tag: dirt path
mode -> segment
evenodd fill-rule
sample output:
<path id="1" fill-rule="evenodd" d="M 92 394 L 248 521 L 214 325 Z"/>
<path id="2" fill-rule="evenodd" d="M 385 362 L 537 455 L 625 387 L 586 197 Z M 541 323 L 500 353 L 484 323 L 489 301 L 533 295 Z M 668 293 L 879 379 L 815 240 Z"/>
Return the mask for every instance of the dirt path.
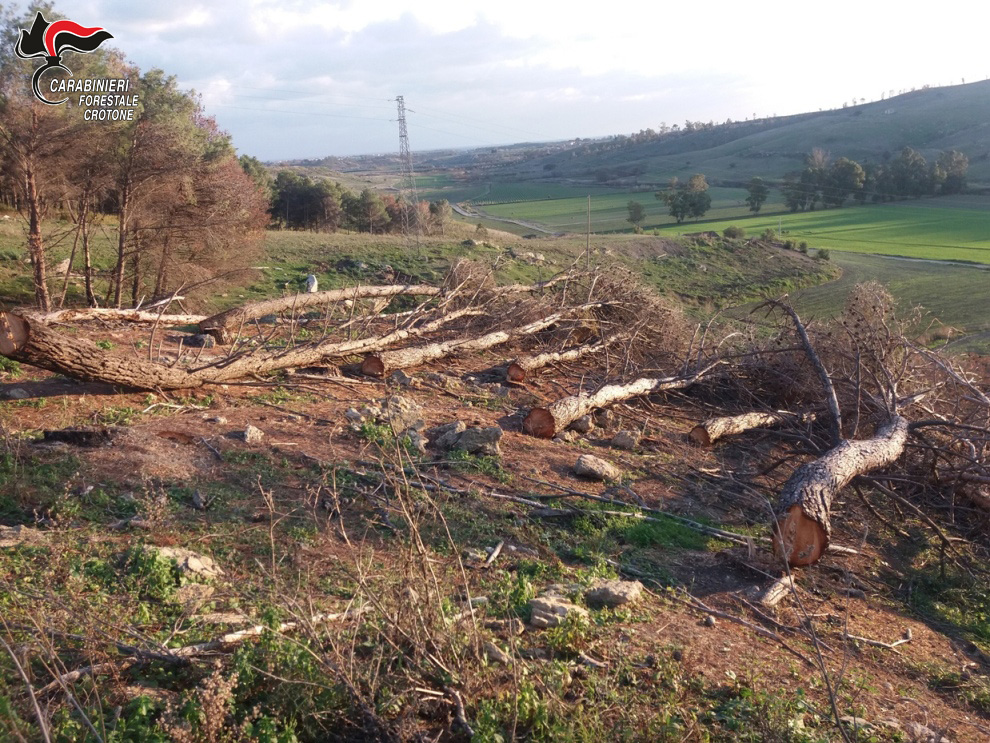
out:
<path id="1" fill-rule="evenodd" d="M 535 223 L 507 218 L 496 217 L 474 207 L 470 211 L 457 204 L 452 204 L 452 209 L 459 215 L 469 218 L 482 218 L 493 221 L 513 224 L 542 233 L 550 235 L 558 235 L 562 234 Z"/>

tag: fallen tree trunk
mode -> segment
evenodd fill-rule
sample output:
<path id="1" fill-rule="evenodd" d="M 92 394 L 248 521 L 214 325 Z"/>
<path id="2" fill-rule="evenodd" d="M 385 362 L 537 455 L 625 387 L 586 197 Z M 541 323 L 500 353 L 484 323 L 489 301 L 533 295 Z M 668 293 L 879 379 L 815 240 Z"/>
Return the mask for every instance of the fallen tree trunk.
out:
<path id="1" fill-rule="evenodd" d="M 688 435 L 691 442 L 697 446 L 708 447 L 712 445 L 719 439 L 726 436 L 739 434 L 757 428 L 770 428 L 791 422 L 808 420 L 809 416 L 783 411 L 774 412 L 752 412 L 734 416 L 711 418 L 695 426 Z"/>
<path id="2" fill-rule="evenodd" d="M 329 305 L 341 301 L 372 298 L 389 298 L 402 295 L 417 296 L 439 296 L 445 292 L 442 288 L 420 284 L 416 285 L 387 285 L 381 286 L 369 285 L 311 293 L 306 293 L 256 302 L 234 308 L 203 319 L 199 323 L 199 332 L 212 335 L 218 343 L 225 344 L 232 342 L 234 335 L 242 325 L 266 316 L 288 311 L 299 311 L 309 308 Z M 529 285 L 521 284 L 500 287 L 495 290 L 496 295 L 539 291 L 572 277 L 566 273 L 546 281 Z"/>
<path id="3" fill-rule="evenodd" d="M 401 295 L 438 296 L 443 291 L 439 288 L 427 285 L 386 285 L 384 286 L 358 286 L 346 289 L 338 289 L 321 292 L 298 294 L 291 296 L 255 302 L 228 310 L 204 319 L 199 324 L 199 332 L 214 336 L 218 343 L 226 344 L 232 342 L 234 333 L 244 324 L 265 316 L 287 311 L 300 311 L 308 308 L 328 305 L 340 301 L 370 298 L 387 298 Z"/>
<path id="4" fill-rule="evenodd" d="M 285 368 L 318 364 L 326 360 L 377 351 L 408 338 L 431 332 L 461 317 L 480 312 L 475 308 L 464 308 L 418 327 L 400 328 L 381 336 L 344 341 L 333 339 L 274 352 L 245 352 L 197 367 L 168 366 L 137 357 L 107 352 L 91 341 L 62 334 L 42 322 L 34 321 L 28 316 L 0 312 L 0 355 L 77 379 L 145 390 L 170 390 L 195 388 L 206 384 L 227 382 L 251 375 L 265 374 Z"/>
<path id="5" fill-rule="evenodd" d="M 900 457 L 907 441 L 908 421 L 900 416 L 894 416 L 888 423 L 878 429 L 872 439 L 853 441 L 845 440 L 818 459 L 796 469 L 781 490 L 774 529 L 774 549 L 777 554 L 785 556 L 791 566 L 803 566 L 815 563 L 827 549 L 831 534 L 830 512 L 834 496 L 857 476 L 888 466 Z"/>
<path id="6" fill-rule="evenodd" d="M 617 338 L 614 337 L 598 343 L 586 345 L 558 352 L 550 352 L 518 358 L 510 363 L 506 369 L 506 381 L 513 383 L 520 383 L 524 381 L 528 372 L 534 371 L 553 363 L 563 362 L 576 360 L 585 356 L 602 351 Z"/>
<path id="7" fill-rule="evenodd" d="M 84 309 L 66 309 L 44 314 L 32 314 L 33 319 L 47 323 L 59 323 L 78 322 L 92 320 L 109 320 L 136 323 L 152 324 L 156 323 L 163 326 L 192 325 L 198 325 L 208 318 L 204 315 L 165 314 L 153 311 L 130 309 L 92 308 Z"/>
<path id="8" fill-rule="evenodd" d="M 507 330 L 494 331 L 472 339 L 458 339 L 434 343 L 368 355 L 361 364 L 361 373 L 370 376 L 381 377 L 390 371 L 416 366 L 461 352 L 477 352 L 544 330 L 575 311 L 589 308 L 584 306 L 552 314 L 524 326 Z"/>
<path id="9" fill-rule="evenodd" d="M 642 378 L 628 384 L 620 385 L 608 385 L 591 394 L 584 393 L 560 399 L 548 406 L 533 408 L 523 421 L 523 430 L 528 434 L 541 438 L 549 439 L 565 429 L 576 420 L 594 410 L 625 399 L 668 390 L 681 389 L 691 386 L 720 362 L 715 363 L 692 375 L 660 378 Z"/>

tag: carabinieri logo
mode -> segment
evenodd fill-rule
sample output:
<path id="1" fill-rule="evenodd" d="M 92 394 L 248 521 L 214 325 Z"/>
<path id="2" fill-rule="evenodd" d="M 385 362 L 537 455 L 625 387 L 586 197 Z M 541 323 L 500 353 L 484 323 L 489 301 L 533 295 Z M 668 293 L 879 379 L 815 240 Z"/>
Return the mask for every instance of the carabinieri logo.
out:
<path id="1" fill-rule="evenodd" d="M 61 55 L 67 50 L 83 53 L 93 52 L 105 41 L 114 37 L 104 29 L 99 27 L 87 28 L 68 20 L 58 20 L 50 24 L 39 11 L 29 32 L 22 29 L 15 51 L 18 57 L 26 59 L 38 57 L 44 57 L 46 61 L 45 65 L 36 70 L 32 78 L 32 88 L 35 95 L 41 102 L 50 105 L 58 105 L 66 102 L 68 97 L 58 101 L 49 101 L 42 94 L 40 88 L 40 80 L 43 73 L 51 69 L 61 69 L 72 75 L 71 70 L 62 64 Z"/>

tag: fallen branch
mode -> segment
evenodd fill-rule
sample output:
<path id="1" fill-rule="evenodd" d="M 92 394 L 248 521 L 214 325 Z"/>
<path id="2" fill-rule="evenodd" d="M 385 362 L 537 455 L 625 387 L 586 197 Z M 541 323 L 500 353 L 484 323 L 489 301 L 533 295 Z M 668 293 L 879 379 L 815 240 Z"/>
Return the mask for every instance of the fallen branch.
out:
<path id="1" fill-rule="evenodd" d="M 734 416 L 711 418 L 695 426 L 688 435 L 690 441 L 694 444 L 701 447 L 709 447 L 722 437 L 740 434 L 756 428 L 771 428 L 793 422 L 802 422 L 815 419 L 813 415 L 809 416 L 784 411 L 774 412 L 752 412 Z"/>
<path id="2" fill-rule="evenodd" d="M 131 646 L 118 646 L 131 654 L 119 661 L 96 664 L 80 668 L 60 675 L 38 692 L 43 695 L 54 692 L 84 677 L 122 671 L 140 662 L 154 660 L 160 660 L 175 664 L 185 664 L 192 658 L 230 650 L 245 641 L 268 632 L 283 634 L 301 627 L 357 618 L 371 611 L 370 605 L 360 608 L 337 613 L 313 615 L 308 621 L 286 621 L 274 627 L 266 625 L 256 625 L 243 630 L 229 633 L 211 641 L 164 651 L 147 652 Z"/>
<path id="3" fill-rule="evenodd" d="M 698 611 L 739 624 L 764 637 L 776 641 L 785 649 L 810 667 L 817 668 L 816 664 L 805 655 L 791 646 L 779 635 L 742 618 L 710 607 L 685 591 L 686 600 L 673 595 L 668 597 L 678 602 L 686 605 Z"/>
<path id="4" fill-rule="evenodd" d="M 670 390 L 683 389 L 694 384 L 706 374 L 722 362 L 716 362 L 691 375 L 659 378 L 642 378 L 630 383 L 621 385 L 608 385 L 591 394 L 584 393 L 560 399 L 548 406 L 533 408 L 523 421 L 523 429 L 525 433 L 541 438 L 549 439 L 567 428 L 571 423 L 595 409 L 634 397 Z"/>
<path id="5" fill-rule="evenodd" d="M 575 311 L 601 305 L 594 304 L 571 308 L 552 314 L 526 325 L 508 330 L 494 331 L 475 338 L 444 341 L 368 355 L 361 364 L 361 372 L 367 376 L 381 377 L 393 370 L 414 367 L 458 353 L 482 351 L 507 342 L 539 332 L 553 325 Z"/>
<path id="6" fill-rule="evenodd" d="M 890 465 L 900 457 L 907 441 L 908 423 L 903 417 L 895 416 L 887 424 L 878 429 L 874 438 L 857 441 L 843 441 L 820 458 L 797 468 L 785 484 L 780 494 L 774 531 L 774 546 L 776 553 L 786 555 L 790 566 L 804 566 L 816 562 L 828 547 L 831 534 L 830 511 L 833 497 L 856 477 Z"/>
<path id="7" fill-rule="evenodd" d="M 815 370 L 823 387 L 826 402 L 830 415 L 829 423 L 832 447 L 838 446 L 842 440 L 842 415 L 835 389 L 830 376 L 818 354 L 812 344 L 805 327 L 795 310 L 786 303 L 776 300 L 768 300 L 752 310 L 754 312 L 764 306 L 777 307 L 781 309 L 789 315 L 794 324 L 808 358 Z"/>
<path id="8" fill-rule="evenodd" d="M 765 607 L 774 607 L 794 589 L 794 582 L 791 574 L 778 579 L 765 588 L 757 592 L 753 597 L 756 602 Z"/>
<path id="9" fill-rule="evenodd" d="M 203 319 L 199 323 L 199 332 L 209 334 L 215 337 L 218 343 L 226 344 L 232 342 L 234 334 L 242 325 L 266 316 L 288 311 L 296 312 L 309 308 L 329 305 L 341 301 L 371 298 L 393 297 L 403 295 L 438 296 L 443 292 L 440 288 L 427 285 L 387 285 L 383 286 L 357 286 L 350 288 L 300 294 L 246 304 Z"/>
<path id="10" fill-rule="evenodd" d="M 888 643 L 868 638 L 858 636 L 847 633 L 844 633 L 844 637 L 849 640 L 876 647 L 893 650 L 899 653 L 896 649 L 897 646 L 907 643 L 912 639 L 910 635 L 892 643 Z"/>
<path id="11" fill-rule="evenodd" d="M 31 313 L 32 318 L 37 321 L 47 323 L 58 323 L 81 322 L 93 320 L 106 320 L 136 323 L 157 323 L 164 326 L 198 325 L 208 317 L 204 315 L 170 314 L 160 314 L 155 311 L 132 309 L 92 308 L 84 309 L 65 309 L 43 314 L 39 313 Z"/>
<path id="12" fill-rule="evenodd" d="M 616 340 L 620 336 L 613 336 L 612 338 L 593 344 L 585 345 L 563 351 L 543 353 L 519 358 L 509 363 L 506 369 L 506 380 L 513 383 L 520 383 L 524 381 L 528 373 L 544 367 L 550 364 L 576 360 L 590 354 L 599 353 Z"/>

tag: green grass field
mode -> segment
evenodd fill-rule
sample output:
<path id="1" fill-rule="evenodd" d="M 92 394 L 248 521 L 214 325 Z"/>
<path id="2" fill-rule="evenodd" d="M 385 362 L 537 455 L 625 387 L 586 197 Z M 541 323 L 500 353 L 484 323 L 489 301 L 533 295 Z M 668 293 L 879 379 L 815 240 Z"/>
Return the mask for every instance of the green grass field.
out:
<path id="1" fill-rule="evenodd" d="M 943 325 L 954 329 L 967 337 L 949 343 L 952 350 L 990 353 L 990 269 L 976 266 L 935 263 L 853 253 L 833 253 L 833 260 L 842 270 L 842 277 L 836 280 L 790 294 L 802 316 L 807 318 L 836 316 L 841 312 L 848 293 L 858 283 L 875 280 L 885 285 L 893 294 L 902 310 L 917 306 L 925 309 L 924 325 L 934 322 L 933 329 L 938 334 Z"/>
<path id="2" fill-rule="evenodd" d="M 588 195 L 595 197 L 603 195 L 616 196 L 627 192 L 612 187 L 601 186 L 575 185 L 567 182 L 539 181 L 515 182 L 494 182 L 474 181 L 465 184 L 441 175 L 437 176 L 423 175 L 416 178 L 420 198 L 431 200 L 443 198 L 453 202 L 468 202 L 482 204 L 503 203 L 524 201 L 541 202 L 551 199 L 581 199 L 586 201 Z"/>
<path id="3" fill-rule="evenodd" d="M 780 212 L 780 203 L 767 203 L 764 214 L 751 216 L 744 202 L 745 190 L 712 187 L 712 207 L 705 219 L 676 225 L 652 191 L 638 193 L 612 193 L 592 197 L 592 231 L 601 232 L 629 229 L 627 205 L 630 200 L 640 201 L 646 209 L 647 217 L 642 226 L 647 231 L 658 229 L 663 235 L 675 235 L 706 230 L 721 231 L 732 224 L 743 227 L 749 235 L 757 235 L 769 228 L 783 231 L 782 236 L 797 241 L 807 241 L 811 246 L 851 252 L 990 264 L 990 196 L 973 196 L 898 202 L 796 213 Z M 539 223 L 558 231 L 582 232 L 586 224 L 587 199 L 581 198 L 542 200 L 488 206 L 483 209 L 487 214 Z"/>
<path id="4" fill-rule="evenodd" d="M 570 198 L 544 199 L 524 202 L 482 206 L 483 211 L 494 216 L 537 222 L 559 232 L 584 232 L 587 224 L 587 194 Z M 634 192 L 616 192 L 612 190 L 592 195 L 591 204 L 592 232 L 622 231 L 630 229 L 627 205 L 630 200 L 640 202 L 646 210 L 646 218 L 642 225 L 644 230 L 673 225 L 676 221 L 667 214 L 667 208 L 655 198 L 656 189 Z M 741 189 L 715 187 L 711 189 L 712 207 L 709 213 L 709 218 L 727 220 L 743 218 L 749 213 L 744 201 L 747 192 Z M 780 204 L 768 204 L 769 208 L 780 208 Z M 684 231 L 697 231 L 686 224 Z"/>
<path id="5" fill-rule="evenodd" d="M 749 235 L 758 235 L 768 228 L 784 230 L 783 237 L 797 241 L 807 241 L 811 246 L 858 253 L 869 253 L 921 259 L 961 261 L 990 265 L 990 200 L 983 196 L 983 208 L 978 208 L 973 200 L 962 202 L 953 201 L 943 207 L 938 199 L 852 207 L 813 212 L 774 214 L 733 220 L 719 219 L 661 229 L 662 234 L 674 234 L 704 229 L 721 231 L 732 224 L 743 227 Z"/>

